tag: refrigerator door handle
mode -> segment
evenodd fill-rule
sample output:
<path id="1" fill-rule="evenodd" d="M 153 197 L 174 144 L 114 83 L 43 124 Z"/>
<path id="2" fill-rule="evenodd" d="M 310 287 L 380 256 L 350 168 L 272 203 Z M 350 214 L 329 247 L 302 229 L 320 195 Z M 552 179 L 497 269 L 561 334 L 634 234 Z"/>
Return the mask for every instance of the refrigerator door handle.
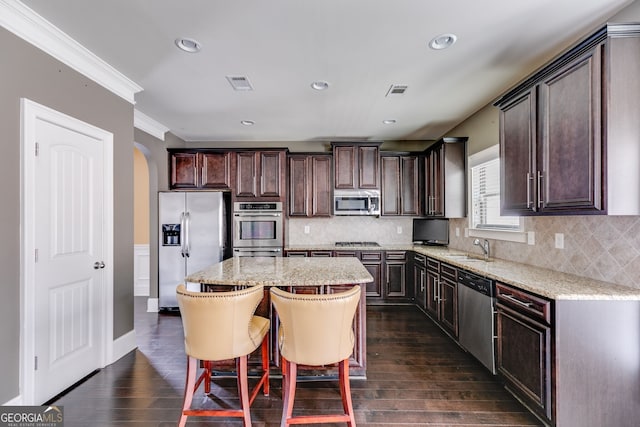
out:
<path id="1" fill-rule="evenodd" d="M 180 235 L 181 251 L 181 255 L 184 259 L 185 255 L 185 247 L 186 221 L 185 214 L 183 211 L 180 218 Z"/>
<path id="2" fill-rule="evenodd" d="M 188 257 L 190 256 L 190 243 L 189 239 L 190 233 L 190 213 L 186 211 L 185 218 L 186 229 L 185 232 L 185 256 Z"/>

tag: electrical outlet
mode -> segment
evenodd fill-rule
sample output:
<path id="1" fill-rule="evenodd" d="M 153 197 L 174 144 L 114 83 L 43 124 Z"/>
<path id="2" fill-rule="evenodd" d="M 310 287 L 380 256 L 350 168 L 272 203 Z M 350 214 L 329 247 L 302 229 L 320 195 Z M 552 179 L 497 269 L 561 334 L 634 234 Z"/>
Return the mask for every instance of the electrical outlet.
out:
<path id="1" fill-rule="evenodd" d="M 527 244 L 530 245 L 535 245 L 535 232 L 531 231 L 530 231 L 528 232 L 527 233 Z"/>
<path id="2" fill-rule="evenodd" d="M 306 225 L 304 227 L 304 234 L 309 234 L 310 232 L 310 226 Z"/>
<path id="3" fill-rule="evenodd" d="M 562 233 L 555 233 L 555 248 L 560 249 L 564 249 L 564 234 Z"/>
<path id="4" fill-rule="evenodd" d="M 455 229 L 455 236 L 458 237 L 460 236 L 460 229 L 461 228 L 457 227 Z"/>
<path id="5" fill-rule="evenodd" d="M 403 231 L 402 226 L 397 226 L 397 234 L 402 234 Z"/>

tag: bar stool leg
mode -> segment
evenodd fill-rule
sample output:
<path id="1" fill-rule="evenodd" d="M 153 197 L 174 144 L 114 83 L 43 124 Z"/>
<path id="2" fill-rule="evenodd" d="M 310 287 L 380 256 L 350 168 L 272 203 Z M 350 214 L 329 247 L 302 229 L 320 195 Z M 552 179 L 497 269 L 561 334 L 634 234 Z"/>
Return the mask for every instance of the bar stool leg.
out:
<path id="1" fill-rule="evenodd" d="M 293 362 L 288 361 L 283 358 L 283 388 L 284 392 L 283 401 L 283 410 L 281 423 L 281 427 L 285 427 L 289 425 L 289 422 L 292 417 L 296 387 L 297 369 L 297 364 Z"/>
<path id="2" fill-rule="evenodd" d="M 185 388 L 181 416 L 179 420 L 179 427 L 184 427 L 187 419 L 187 415 L 185 415 L 185 411 L 189 410 L 191 405 L 194 392 L 195 381 L 197 365 L 197 361 L 194 357 L 187 356 L 187 367 L 185 384 Z"/>
<path id="3" fill-rule="evenodd" d="M 349 375 L 349 363 L 348 358 L 339 362 L 339 381 L 343 407 L 344 411 L 349 417 L 349 421 L 347 421 L 348 427 L 354 427 L 356 426 L 355 422 L 354 411 L 352 403 L 350 386 Z"/>
<path id="4" fill-rule="evenodd" d="M 243 414 L 244 427 L 251 427 L 250 406 L 248 379 L 248 356 L 242 356 L 236 359 L 237 371 L 237 378 L 240 401 Z"/>

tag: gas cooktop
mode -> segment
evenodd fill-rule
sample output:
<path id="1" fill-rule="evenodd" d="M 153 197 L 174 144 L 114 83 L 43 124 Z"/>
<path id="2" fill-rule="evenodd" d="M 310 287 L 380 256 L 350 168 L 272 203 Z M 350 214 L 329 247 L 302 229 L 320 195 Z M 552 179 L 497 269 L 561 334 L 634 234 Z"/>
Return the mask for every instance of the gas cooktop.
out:
<path id="1" fill-rule="evenodd" d="M 347 247 L 366 246 L 377 247 L 381 246 L 376 242 L 372 242 L 352 241 L 342 241 L 340 242 L 335 242 L 335 246 L 342 247 Z"/>

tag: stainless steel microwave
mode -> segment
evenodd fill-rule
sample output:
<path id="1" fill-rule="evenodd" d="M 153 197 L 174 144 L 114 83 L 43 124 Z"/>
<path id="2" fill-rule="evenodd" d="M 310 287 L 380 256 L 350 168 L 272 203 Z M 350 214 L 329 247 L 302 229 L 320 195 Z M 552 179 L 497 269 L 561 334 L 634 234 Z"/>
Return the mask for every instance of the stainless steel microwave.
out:
<path id="1" fill-rule="evenodd" d="M 379 190 L 334 190 L 334 215 L 380 215 L 380 202 L 381 198 Z"/>

